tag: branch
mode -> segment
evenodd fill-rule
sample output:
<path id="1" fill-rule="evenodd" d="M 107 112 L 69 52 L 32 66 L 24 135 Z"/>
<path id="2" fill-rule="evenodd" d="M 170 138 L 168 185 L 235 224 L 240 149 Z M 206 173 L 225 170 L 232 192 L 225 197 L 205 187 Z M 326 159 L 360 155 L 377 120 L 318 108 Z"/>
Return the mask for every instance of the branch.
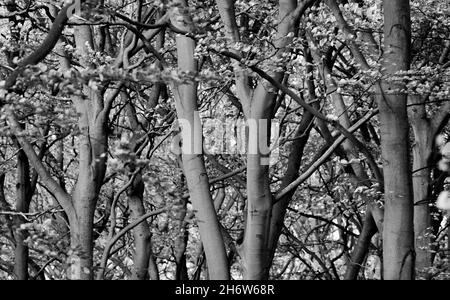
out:
<path id="1" fill-rule="evenodd" d="M 431 123 L 433 136 L 434 136 L 439 133 L 443 129 L 450 119 L 450 102 L 448 102 L 440 109 L 439 109 L 432 119 Z M 444 70 L 446 68 L 450 66 L 450 62 L 447 62 L 440 67 L 440 69 Z M 443 60 L 440 60 L 440 64 L 442 62 L 443 64 Z M 448 44 L 450 45 L 450 41 Z"/>
<path id="2" fill-rule="evenodd" d="M 216 0 L 220 15 L 225 26 L 228 37 L 233 44 L 239 43 L 241 39 L 238 26 L 236 20 L 235 9 L 235 5 L 234 0 Z M 250 89 L 248 79 L 248 73 L 240 66 L 239 62 L 234 62 L 233 65 L 235 76 L 237 90 L 240 100 L 248 102 L 250 98 Z M 240 51 L 236 50 L 231 50 L 235 55 L 240 55 Z"/>
<path id="3" fill-rule="evenodd" d="M 288 87 L 278 81 L 261 69 L 253 65 L 248 67 L 261 77 L 266 80 L 276 88 L 280 90 L 289 96 L 295 101 L 312 114 L 319 119 L 329 123 L 342 133 L 343 136 L 348 139 L 366 156 L 371 167 L 374 173 L 377 180 L 382 181 L 382 176 L 381 172 L 375 162 L 372 155 L 368 149 L 348 130 L 341 125 L 337 120 L 332 120 L 326 117 L 319 111 L 307 103 L 293 91 Z M 239 56 L 227 51 L 221 51 L 219 52 L 213 49 L 209 49 L 216 53 L 221 54 L 230 58 L 234 59 L 238 61 L 244 60 Z"/>
<path id="4" fill-rule="evenodd" d="M 321 221 L 329 225 L 331 225 L 339 229 L 349 235 L 356 237 L 359 237 L 354 232 L 350 231 L 345 227 L 336 223 L 332 220 L 330 220 L 322 216 L 315 215 L 311 214 L 304 213 L 294 209 L 288 208 L 289 210 L 302 216 L 306 218 L 315 219 L 319 221 Z"/>
<path id="5" fill-rule="evenodd" d="M 246 187 L 246 183 L 244 179 L 237 175 L 245 171 L 247 167 L 245 166 L 238 169 L 234 171 L 232 171 L 218 161 L 217 158 L 211 155 L 212 156 L 208 156 L 208 160 L 219 170 L 225 175 L 223 175 L 218 177 L 211 180 L 210 181 L 210 185 L 224 180 L 233 177 L 235 177 L 236 182 L 240 184 L 241 186 L 245 188 Z"/>
<path id="6" fill-rule="evenodd" d="M 167 13 L 161 17 L 158 21 L 153 24 L 150 24 L 138 22 L 131 19 L 126 16 L 119 13 L 115 11 L 109 11 L 110 14 L 122 20 L 135 26 L 139 28 L 148 29 L 156 29 L 163 28 L 169 26 L 169 14 Z"/>
<path id="7" fill-rule="evenodd" d="M 448 102 L 441 108 L 440 108 L 431 121 L 432 132 L 433 136 L 434 136 L 439 133 L 443 129 L 450 119 L 450 102 Z"/>
<path id="8" fill-rule="evenodd" d="M 20 11 L 12 12 L 9 13 L 4 15 L 0 15 L 0 19 L 7 19 L 12 18 L 16 16 L 19 16 L 27 14 L 30 12 L 32 1 L 27 1 L 26 7 Z M 40 8 L 42 8 L 45 6 L 38 6 L 33 10 L 36 10 Z M 7 3 L 5 6 L 11 5 Z M 16 5 L 17 4 L 13 4 L 14 8 Z"/>
<path id="9" fill-rule="evenodd" d="M 72 7 L 73 3 L 73 2 L 63 7 L 55 19 L 51 28 L 45 39 L 42 43 L 39 48 L 20 62 L 15 70 L 9 75 L 5 81 L 3 88 L 9 92 L 16 83 L 17 79 L 25 69 L 27 67 L 31 65 L 35 65 L 42 61 L 53 49 L 57 43 L 62 32 L 68 20 L 68 10 Z"/>
<path id="10" fill-rule="evenodd" d="M 212 185 L 218 182 L 220 182 L 233 177 L 243 172 L 247 169 L 247 165 L 236 170 L 210 180 L 208 185 Z M 190 197 L 190 196 L 189 192 L 187 192 L 181 196 L 183 197 L 181 198 L 186 199 Z"/>
<path id="11" fill-rule="evenodd" d="M 5 107 L 5 110 L 7 117 L 8 122 L 13 133 L 16 137 L 26 155 L 41 179 L 42 184 L 48 189 L 51 194 L 53 194 L 59 203 L 63 208 L 68 215 L 70 215 L 74 208 L 70 197 L 59 184 L 51 175 L 37 155 L 33 148 L 31 144 L 24 136 L 23 131 L 16 117 L 12 111 L 10 107 Z"/>
<path id="12" fill-rule="evenodd" d="M 326 161 L 346 138 L 343 134 L 328 148 L 328 150 L 317 160 L 297 179 L 276 194 L 275 198 L 274 196 L 275 203 L 283 198 L 282 197 L 289 193 L 296 188 L 305 181 Z M 366 116 L 364 117 L 350 128 L 348 131 L 350 134 L 354 132 L 365 123 L 378 113 L 377 109 L 366 114 Z"/>
<path id="13" fill-rule="evenodd" d="M 339 27 L 344 34 L 345 39 L 347 43 L 349 43 L 350 50 L 357 61 L 363 68 L 365 70 L 371 69 L 366 59 L 362 53 L 356 41 L 356 34 L 354 31 L 346 21 L 343 16 L 341 11 L 336 1 L 337 0 L 327 0 L 326 3 L 331 10 L 336 19 Z"/>
<path id="14" fill-rule="evenodd" d="M 131 223 L 124 228 L 113 238 L 109 241 L 104 250 L 100 266 L 100 270 L 97 277 L 98 281 L 103 279 L 106 268 L 107 263 L 112 248 L 120 238 L 133 229 L 141 223 L 145 221 L 149 218 L 156 215 L 163 213 L 167 211 L 167 208 L 161 208 L 163 209 L 156 210 L 148 213 L 135 220 L 135 221 Z"/>

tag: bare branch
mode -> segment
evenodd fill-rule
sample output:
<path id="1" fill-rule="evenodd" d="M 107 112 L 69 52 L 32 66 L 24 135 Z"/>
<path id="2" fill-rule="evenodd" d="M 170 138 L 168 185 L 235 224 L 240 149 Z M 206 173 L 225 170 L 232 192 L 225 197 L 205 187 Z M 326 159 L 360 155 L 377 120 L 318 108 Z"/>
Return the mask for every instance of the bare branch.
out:
<path id="1" fill-rule="evenodd" d="M 41 179 L 42 184 L 53 194 L 59 203 L 68 215 L 72 212 L 74 208 L 71 199 L 70 195 L 68 195 L 55 179 L 53 179 L 51 175 L 42 162 L 39 158 L 30 142 L 26 138 L 23 133 L 23 131 L 15 115 L 9 107 L 5 107 L 5 111 L 7 115 L 7 119 L 10 126 L 14 134 L 22 147 L 23 150 L 36 171 Z"/>

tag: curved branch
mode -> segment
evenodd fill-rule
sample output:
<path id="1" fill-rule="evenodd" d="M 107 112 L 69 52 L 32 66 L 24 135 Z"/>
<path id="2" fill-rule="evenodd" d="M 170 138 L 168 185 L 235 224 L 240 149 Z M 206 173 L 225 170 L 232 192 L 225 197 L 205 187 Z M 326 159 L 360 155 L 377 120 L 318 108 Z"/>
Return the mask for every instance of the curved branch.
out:
<path id="1" fill-rule="evenodd" d="M 26 155 L 41 179 L 42 184 L 52 193 L 68 215 L 70 215 L 74 208 L 72 203 L 71 198 L 64 190 L 60 185 L 51 175 L 44 165 L 41 160 L 36 153 L 31 144 L 24 136 L 23 131 L 16 117 L 10 108 L 6 106 L 5 110 L 10 127 L 17 139 Z"/>
<path id="2" fill-rule="evenodd" d="M 27 67 L 31 65 L 35 65 L 42 61 L 53 49 L 57 43 L 62 32 L 68 20 L 68 10 L 72 8 L 73 4 L 73 0 L 71 3 L 63 7 L 55 19 L 51 28 L 45 39 L 37 50 L 36 50 L 20 62 L 15 70 L 9 75 L 5 81 L 3 88 L 9 92 L 16 83 L 17 79 L 25 69 Z"/>
<path id="3" fill-rule="evenodd" d="M 346 136 L 342 135 L 328 148 L 328 150 L 317 160 L 298 178 L 282 190 L 278 192 L 274 198 L 275 202 L 279 201 L 284 196 L 296 188 L 306 180 L 326 161 L 346 138 Z M 350 128 L 349 128 L 348 132 L 352 135 L 356 130 L 378 113 L 378 109 L 370 112 L 358 122 Z"/>
<path id="4" fill-rule="evenodd" d="M 104 250 L 102 258 L 100 265 L 100 270 L 97 276 L 97 280 L 102 280 L 106 269 L 106 265 L 112 248 L 117 242 L 120 238 L 133 229 L 141 223 L 145 221 L 149 218 L 156 215 L 166 212 L 168 208 L 161 208 L 163 209 L 156 210 L 148 213 L 144 215 L 128 225 L 124 228 L 115 236 L 109 241 Z"/>
<path id="5" fill-rule="evenodd" d="M 351 141 L 366 157 L 372 169 L 377 180 L 382 181 L 382 176 L 381 172 L 375 162 L 372 155 L 368 149 L 352 134 L 352 132 L 343 127 L 337 120 L 332 120 L 324 116 L 320 111 L 313 107 L 300 97 L 292 90 L 288 87 L 278 81 L 261 69 L 254 65 L 248 67 L 250 69 L 261 77 L 269 82 L 272 86 L 286 94 L 299 104 L 306 110 L 312 114 L 317 118 L 324 121 L 329 123 L 333 126 L 340 131 L 343 136 Z M 236 60 L 240 62 L 243 60 L 240 56 L 230 52 L 226 51 L 217 51 L 213 49 L 209 49 L 214 52 Z M 343 142 L 341 141 L 339 144 Z"/>

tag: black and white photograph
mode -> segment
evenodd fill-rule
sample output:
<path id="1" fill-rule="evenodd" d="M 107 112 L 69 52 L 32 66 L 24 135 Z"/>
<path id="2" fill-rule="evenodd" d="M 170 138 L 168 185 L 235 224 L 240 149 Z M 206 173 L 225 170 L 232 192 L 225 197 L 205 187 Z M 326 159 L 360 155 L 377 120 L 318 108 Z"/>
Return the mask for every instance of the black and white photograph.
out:
<path id="1" fill-rule="evenodd" d="M 450 0 L 0 0 L 0 281 L 149 281 L 152 290 L 173 297 L 191 296 L 196 299 L 231 296 L 283 297 L 301 281 L 435 281 L 450 280 Z"/>

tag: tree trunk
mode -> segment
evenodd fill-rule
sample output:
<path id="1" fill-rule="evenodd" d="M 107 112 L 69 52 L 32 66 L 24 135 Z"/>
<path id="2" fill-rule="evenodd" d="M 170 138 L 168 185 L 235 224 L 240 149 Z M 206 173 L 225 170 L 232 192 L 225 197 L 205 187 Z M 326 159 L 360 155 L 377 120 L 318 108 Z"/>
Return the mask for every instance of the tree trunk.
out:
<path id="1" fill-rule="evenodd" d="M 184 199 L 180 199 L 176 206 L 173 207 L 175 234 L 174 248 L 174 253 L 176 265 L 175 280 L 189 280 L 187 267 L 186 262 L 186 254 L 188 239 L 188 235 L 186 218 L 187 214 L 187 201 Z M 181 179 L 183 182 L 184 178 Z"/>
<path id="2" fill-rule="evenodd" d="M 92 280 L 94 275 L 93 268 L 93 228 L 95 207 L 97 198 L 97 194 L 90 183 L 93 181 L 92 177 L 86 174 L 85 179 L 78 182 L 72 197 L 75 209 L 75 213 L 69 217 L 70 225 L 71 247 L 72 253 L 70 260 L 69 278 L 72 280 Z M 83 178 L 82 174 L 79 178 Z"/>
<path id="3" fill-rule="evenodd" d="M 78 124 L 81 133 L 79 137 L 79 171 L 77 181 L 72 193 L 72 200 L 74 211 L 69 217 L 72 253 L 70 260 L 69 278 L 75 280 L 92 280 L 94 275 L 93 264 L 93 227 L 96 205 L 106 172 L 106 162 L 108 147 L 107 119 L 112 101 L 105 103 L 102 93 L 85 86 L 83 90 L 88 99 L 74 96 L 73 101 L 79 117 Z M 88 67 L 87 57 L 90 50 L 94 48 L 91 28 L 87 26 L 80 26 L 75 29 L 75 37 L 77 50 L 82 57 L 83 67 Z"/>
<path id="4" fill-rule="evenodd" d="M 306 112 L 298 129 L 297 129 L 295 136 L 296 140 L 292 143 L 288 161 L 288 167 L 282 181 L 281 188 L 282 189 L 294 181 L 298 176 L 303 156 L 303 152 L 309 138 L 311 129 L 312 128 L 311 123 L 313 120 L 313 115 Z M 284 220 L 287 208 L 295 192 L 294 190 L 281 199 L 273 206 L 272 211 L 269 241 L 269 261 L 271 262 L 275 253 L 276 247 L 284 224 Z"/>
<path id="5" fill-rule="evenodd" d="M 272 208 L 272 195 L 270 190 L 269 165 L 262 165 L 264 160 L 268 160 L 269 156 L 264 154 L 253 154 L 249 153 L 247 156 L 247 215 L 245 235 L 243 246 L 244 246 L 244 278 L 248 280 L 260 280 L 267 276 L 268 272 L 269 249 L 268 245 L 270 229 L 270 220 Z M 250 132 L 249 135 L 259 136 L 254 141 L 251 137 L 248 144 L 250 150 L 251 149 L 265 143 L 270 134 L 266 132 L 271 129 L 264 126 L 257 125 L 254 132 Z M 256 121 L 264 120 L 270 123 L 269 119 L 255 118 Z"/>
<path id="6" fill-rule="evenodd" d="M 28 159 L 23 150 L 19 150 L 17 168 L 18 171 L 17 176 L 17 189 L 16 212 L 28 213 L 32 196 L 32 192 L 30 178 L 30 168 Z M 26 238 L 26 234 L 19 228 L 27 221 L 22 217 L 17 215 L 14 219 L 15 234 L 14 234 L 16 246 L 15 250 L 14 273 L 17 280 L 27 280 L 29 275 L 28 270 L 28 263 L 29 251 L 28 247 L 23 243 Z"/>
<path id="7" fill-rule="evenodd" d="M 148 276 L 149 264 L 152 257 L 151 238 L 151 230 L 146 220 L 133 229 L 135 252 L 133 260 L 134 264 L 132 272 L 132 280 L 145 280 Z M 131 213 L 131 222 L 145 215 L 144 198 L 143 200 L 144 188 L 144 184 L 140 175 L 138 175 L 128 193 L 128 203 Z"/>
<path id="8" fill-rule="evenodd" d="M 384 175 L 385 205 L 385 211 L 383 237 L 383 249 L 384 279 L 389 280 L 401 279 L 410 280 L 414 278 L 414 262 L 415 258 L 414 243 L 413 205 L 412 183 L 410 174 L 409 129 L 407 110 L 407 95 L 401 92 L 403 85 L 394 81 L 389 77 L 382 84 L 383 94 L 379 98 L 381 142 Z M 410 58 L 411 28 L 409 0 L 383 0 L 384 12 L 384 35 L 385 41 L 383 65 L 386 77 L 392 76 L 401 71 L 409 70 Z"/>
<path id="9" fill-rule="evenodd" d="M 362 265 L 368 253 L 371 242 L 372 237 L 376 234 L 378 230 L 371 211 L 371 207 L 368 205 L 362 231 L 359 236 L 358 241 L 352 254 L 351 260 L 348 262 L 346 272 L 344 278 L 346 280 L 356 280 Z"/>
<path id="10" fill-rule="evenodd" d="M 413 147 L 413 168 L 414 172 L 412 176 L 414 196 L 414 228 L 415 240 L 416 262 L 416 270 L 421 277 L 427 278 L 429 273 L 427 269 L 432 266 L 432 257 L 431 246 L 434 240 L 433 236 L 432 219 L 430 205 L 430 199 L 431 173 L 430 160 L 434 138 L 432 127 L 427 115 L 425 107 L 421 102 L 424 100 L 420 96 L 410 95 L 410 104 L 416 104 L 410 108 L 410 117 L 415 140 Z"/>
<path id="11" fill-rule="evenodd" d="M 271 130 L 275 104 L 277 93 L 271 85 L 261 80 L 256 89 L 252 91 L 251 96 L 241 99 L 246 117 L 249 126 L 247 164 L 247 214 L 245 235 L 243 244 L 244 276 L 245 280 L 256 280 L 267 279 L 271 261 L 269 244 L 270 238 L 273 197 L 270 188 L 270 178 L 269 173 Z M 288 34 L 294 32 L 300 17 L 292 14 L 297 8 L 297 1 L 289 0 L 279 1 L 278 30 L 275 43 L 277 50 L 277 57 L 281 58 L 288 53 L 287 46 L 292 41 Z M 284 72 L 272 72 L 273 79 L 280 82 L 284 76 Z M 243 95 L 249 94 L 248 91 L 243 91 L 243 86 L 238 94 Z M 277 218 L 282 217 L 278 213 Z"/>
<path id="12" fill-rule="evenodd" d="M 182 157 L 184 173 L 185 174 L 191 200 L 196 211 L 196 216 L 201 239 L 203 243 L 208 266 L 209 276 L 210 280 L 227 280 L 229 277 L 229 268 L 224 244 L 217 216 L 214 207 L 209 187 L 209 181 L 205 166 L 204 159 L 202 152 L 202 127 L 199 120 L 197 102 L 197 85 L 194 81 L 187 83 L 175 83 L 173 87 L 173 92 L 175 96 L 177 113 L 178 118 L 186 125 L 183 136 L 183 153 Z M 178 56 L 178 66 L 181 71 L 189 72 L 194 74 L 198 72 L 198 68 L 197 63 L 194 57 L 195 45 L 195 41 L 189 37 L 184 35 L 178 34 L 176 39 Z M 183 10 L 187 5 L 185 0 L 176 0 L 174 3 L 180 5 L 171 9 L 171 19 L 174 25 L 183 30 L 189 32 L 193 32 L 192 21 Z"/>

